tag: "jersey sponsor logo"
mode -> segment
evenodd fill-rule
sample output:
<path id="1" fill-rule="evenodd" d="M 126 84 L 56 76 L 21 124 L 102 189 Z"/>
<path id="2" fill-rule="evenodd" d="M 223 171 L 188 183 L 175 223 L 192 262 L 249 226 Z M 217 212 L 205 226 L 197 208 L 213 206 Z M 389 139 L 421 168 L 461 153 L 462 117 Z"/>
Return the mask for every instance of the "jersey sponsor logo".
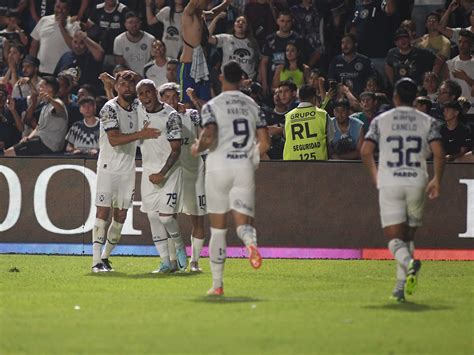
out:
<path id="1" fill-rule="evenodd" d="M 242 58 L 251 56 L 251 54 L 249 50 L 243 48 L 239 48 L 234 51 L 234 56 Z"/>
<path id="2" fill-rule="evenodd" d="M 411 178 L 415 178 L 419 175 L 418 174 L 417 172 L 410 169 L 400 169 L 393 172 L 393 174 L 394 177 L 403 177 L 403 178 L 407 177 Z"/>
<path id="3" fill-rule="evenodd" d="M 172 26 L 169 26 L 166 31 L 169 36 L 177 36 L 179 35 L 179 31 L 176 27 Z"/>
<path id="4" fill-rule="evenodd" d="M 244 209 L 249 211 L 253 211 L 253 208 L 245 204 L 242 200 L 238 199 L 234 201 L 234 203 L 235 207 Z"/>
<path id="5" fill-rule="evenodd" d="M 229 159 L 235 160 L 242 159 L 246 159 L 248 156 L 246 152 L 229 152 L 228 154 L 227 152 L 226 158 Z"/>

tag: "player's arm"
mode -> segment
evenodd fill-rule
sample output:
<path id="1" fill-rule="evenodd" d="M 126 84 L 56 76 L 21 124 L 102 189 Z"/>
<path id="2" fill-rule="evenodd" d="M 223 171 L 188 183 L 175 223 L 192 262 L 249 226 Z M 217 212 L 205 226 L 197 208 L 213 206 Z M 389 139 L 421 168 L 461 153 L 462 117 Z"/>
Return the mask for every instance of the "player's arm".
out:
<path id="1" fill-rule="evenodd" d="M 256 135 L 257 133 L 257 142 L 259 149 L 260 156 L 263 156 L 270 148 L 270 141 L 268 129 L 267 127 L 263 127 L 261 128 L 257 128 Z"/>
<path id="2" fill-rule="evenodd" d="M 361 153 L 361 157 L 363 162 L 368 170 L 371 177 L 372 181 L 376 186 L 377 184 L 377 168 L 375 163 L 374 154 L 376 146 L 376 145 L 373 141 L 369 140 L 365 140 L 363 144 L 362 143 Z"/>
<path id="3" fill-rule="evenodd" d="M 149 127 L 149 123 L 146 123 L 142 130 L 129 134 L 125 134 L 120 132 L 119 128 L 107 130 L 107 134 L 109 142 L 112 146 L 117 146 L 127 144 L 133 142 L 137 140 L 151 139 L 156 138 L 160 135 L 160 131 L 158 129 Z"/>
<path id="4" fill-rule="evenodd" d="M 199 154 L 207 149 L 211 148 L 217 139 L 217 125 L 214 123 L 210 123 L 203 127 L 203 128 L 198 139 L 194 143 L 191 148 L 191 152 L 193 156 L 198 156 Z"/>
<path id="5" fill-rule="evenodd" d="M 434 176 L 433 177 L 428 184 L 426 188 L 426 192 L 430 199 L 434 199 L 438 197 L 440 193 L 440 185 L 442 176 L 444 171 L 445 159 L 445 153 L 442 144 L 441 140 L 435 140 L 430 142 L 430 147 L 433 153 Z"/>
<path id="6" fill-rule="evenodd" d="M 149 175 L 149 181 L 155 184 L 160 184 L 164 180 L 167 173 L 174 165 L 178 160 L 180 155 L 181 149 L 181 140 L 173 140 L 169 142 L 171 147 L 171 151 L 165 163 L 160 172 Z"/>

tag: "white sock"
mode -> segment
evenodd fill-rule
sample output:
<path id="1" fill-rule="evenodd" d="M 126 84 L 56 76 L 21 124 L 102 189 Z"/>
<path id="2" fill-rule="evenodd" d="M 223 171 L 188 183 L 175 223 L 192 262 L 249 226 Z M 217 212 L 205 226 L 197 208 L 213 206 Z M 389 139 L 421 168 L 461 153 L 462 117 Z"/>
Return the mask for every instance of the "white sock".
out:
<path id="1" fill-rule="evenodd" d="M 396 238 L 397 239 L 393 239 L 388 243 L 388 247 L 395 259 L 405 270 L 406 271 L 412 258 L 412 257 L 408 249 L 408 245 L 403 240 Z"/>
<path id="2" fill-rule="evenodd" d="M 107 234 L 107 239 L 104 250 L 103 251 L 101 257 L 103 259 L 108 259 L 112 251 L 121 239 L 121 233 L 123 226 L 123 224 L 115 221 L 116 220 L 112 220 L 112 222 L 109 227 Z"/>
<path id="3" fill-rule="evenodd" d="M 173 241 L 170 236 L 167 240 L 168 250 L 170 258 L 170 260 L 175 261 L 176 261 L 177 257 L 176 254 L 176 250 L 174 241 Z"/>
<path id="4" fill-rule="evenodd" d="M 412 258 L 414 258 L 415 246 L 415 244 L 413 240 L 407 242 L 409 251 L 412 256 Z"/>
<path id="5" fill-rule="evenodd" d="M 184 243 L 179 228 L 179 226 L 176 219 L 171 216 L 161 216 L 160 214 L 160 219 L 169 235 L 174 242 L 175 246 L 176 249 L 180 249 L 184 247 Z"/>
<path id="6" fill-rule="evenodd" d="M 147 213 L 150 225 L 153 241 L 160 257 L 162 262 L 169 264 L 170 260 L 168 248 L 168 236 L 166 230 L 160 220 L 158 212 L 151 212 Z"/>
<path id="7" fill-rule="evenodd" d="M 257 246 L 257 238 L 256 231 L 254 227 L 248 224 L 244 224 L 246 225 L 241 225 L 237 227 L 236 232 L 237 232 L 237 236 L 243 241 L 246 246 L 253 245 Z"/>
<path id="8" fill-rule="evenodd" d="M 191 262 L 198 262 L 204 243 L 204 239 L 199 239 L 192 236 L 191 237 L 191 243 L 192 249 Z"/>
<path id="9" fill-rule="evenodd" d="M 92 263 L 92 267 L 99 263 L 101 263 L 101 259 L 100 255 L 102 246 L 105 244 L 105 228 L 107 224 L 107 221 L 100 219 L 96 218 L 92 233 L 93 240 L 92 253 L 93 258 Z"/>
<path id="10" fill-rule="evenodd" d="M 227 229 L 219 229 L 211 228 L 211 235 L 209 245 L 210 266 L 213 278 L 213 289 L 215 289 L 223 286 L 223 278 L 224 268 L 226 257 L 226 235 Z"/>

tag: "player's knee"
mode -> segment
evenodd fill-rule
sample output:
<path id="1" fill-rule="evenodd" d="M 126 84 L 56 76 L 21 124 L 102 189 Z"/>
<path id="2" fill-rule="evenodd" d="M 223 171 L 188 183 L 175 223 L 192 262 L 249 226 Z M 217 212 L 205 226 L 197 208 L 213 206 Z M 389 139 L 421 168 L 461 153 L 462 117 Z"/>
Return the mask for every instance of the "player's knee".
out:
<path id="1" fill-rule="evenodd" d="M 175 220 L 173 216 L 171 215 L 159 215 L 159 219 L 163 225 L 168 226 L 172 224 Z"/>

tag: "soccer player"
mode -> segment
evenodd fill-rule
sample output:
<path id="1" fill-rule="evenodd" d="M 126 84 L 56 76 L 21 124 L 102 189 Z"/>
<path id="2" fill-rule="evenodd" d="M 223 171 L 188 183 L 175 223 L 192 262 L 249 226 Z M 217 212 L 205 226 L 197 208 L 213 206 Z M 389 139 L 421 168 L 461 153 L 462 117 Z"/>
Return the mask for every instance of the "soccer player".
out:
<path id="1" fill-rule="evenodd" d="M 100 150 L 97 164 L 97 173 L 96 204 L 97 208 L 95 224 L 93 228 L 93 272 L 113 271 L 108 258 L 120 239 L 122 228 L 126 218 L 128 208 L 132 205 L 135 186 L 135 159 L 137 140 L 144 140 L 158 137 L 160 133 L 157 129 L 151 128 L 146 125 L 139 131 L 137 129 L 138 125 L 136 108 L 138 104 L 135 87 L 138 75 L 131 71 L 123 71 L 116 74 L 114 88 L 118 95 L 106 103 L 100 112 L 100 131 L 99 146 Z M 113 208 L 113 219 L 108 230 L 105 243 L 105 229 L 111 208 Z M 106 243 L 101 256 L 101 248 Z"/>
<path id="2" fill-rule="evenodd" d="M 154 242 L 161 259 L 160 267 L 153 273 L 168 273 L 172 271 L 168 246 L 168 233 L 176 248 L 177 263 L 180 271 L 185 271 L 187 264 L 187 255 L 175 214 L 180 210 L 182 202 L 182 170 L 179 160 L 181 150 L 182 128 L 181 118 L 172 107 L 158 100 L 158 92 L 153 81 L 149 79 L 143 79 L 137 85 L 138 97 L 141 103 L 138 107 L 138 118 L 140 127 L 145 127 L 149 125 L 163 133 L 157 138 L 144 141 L 141 145 L 143 173 L 141 182 L 142 212 L 147 213 Z"/>
<path id="3" fill-rule="evenodd" d="M 222 85 L 222 93 L 204 105 L 201 114 L 203 128 L 199 138 L 192 146 L 192 154 L 196 156 L 209 148 L 209 152 L 206 162 L 205 188 L 211 227 L 211 236 L 209 245 L 210 263 L 213 279 L 212 288 L 208 291 L 208 295 L 223 295 L 223 274 L 226 255 L 226 220 L 228 212 L 232 211 L 238 237 L 243 241 L 247 248 L 251 265 L 256 269 L 261 266 L 262 259 L 257 247 L 256 229 L 251 225 L 255 212 L 255 184 L 254 175 L 255 161 L 269 149 L 269 138 L 263 114 L 257 104 L 249 97 L 239 91 L 239 85 L 243 76 L 243 71 L 238 63 L 232 61 L 223 66 L 223 74 L 219 75 Z"/>
<path id="4" fill-rule="evenodd" d="M 393 100 L 396 107 L 380 115 L 372 121 L 363 143 L 361 155 L 363 161 L 367 167 L 373 181 L 379 189 L 379 200 L 381 221 L 385 237 L 389 239 L 388 246 L 397 263 L 397 281 L 391 298 L 402 303 L 405 299 L 405 291 L 409 296 L 414 292 L 417 282 L 417 276 L 421 266 L 421 261 L 414 259 L 414 235 L 417 227 L 422 226 L 422 217 L 426 192 L 430 199 L 438 198 L 440 191 L 440 183 L 444 166 L 444 155 L 438 123 L 435 119 L 419 111 L 412 107 L 417 93 L 417 85 L 412 79 L 404 78 L 396 83 Z M 428 176 L 426 160 L 431 150 L 433 154 L 434 168 L 434 176 L 428 183 Z M 374 159 L 374 153 L 378 145 L 379 152 L 379 163 L 377 168 Z"/>
<path id="5" fill-rule="evenodd" d="M 186 109 L 183 105 L 179 105 L 180 88 L 176 83 L 166 83 L 159 88 L 159 92 L 161 100 L 177 110 L 181 118 L 183 130 L 181 142 L 182 148 L 180 156 L 180 161 L 183 171 L 183 203 L 181 212 L 190 215 L 192 227 L 191 236 L 191 241 L 192 251 L 190 265 L 190 272 L 200 272 L 202 271 L 198 263 L 204 242 L 204 216 L 206 213 L 206 202 L 204 184 L 204 163 L 202 157 L 194 157 L 191 155 L 190 146 L 198 136 L 198 129 L 200 125 L 201 119 L 198 111 L 194 109 Z"/>

